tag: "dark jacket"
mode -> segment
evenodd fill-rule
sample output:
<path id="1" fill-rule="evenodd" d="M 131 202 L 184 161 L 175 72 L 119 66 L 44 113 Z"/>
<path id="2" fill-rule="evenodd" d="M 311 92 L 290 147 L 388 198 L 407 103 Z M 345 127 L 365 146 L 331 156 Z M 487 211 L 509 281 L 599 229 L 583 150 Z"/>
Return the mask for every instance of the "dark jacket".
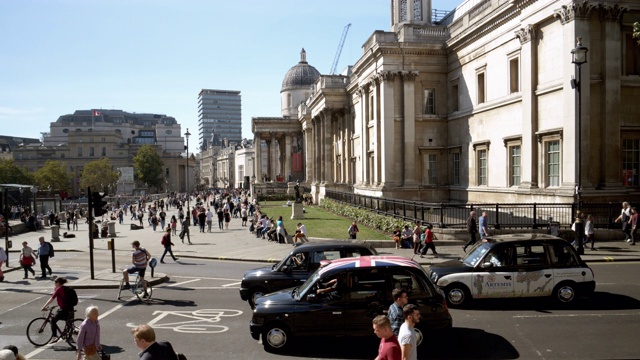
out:
<path id="1" fill-rule="evenodd" d="M 151 345 L 146 349 L 139 353 L 139 360 L 177 360 L 177 356 L 171 344 L 163 341 L 164 342 L 156 342 Z"/>
<path id="2" fill-rule="evenodd" d="M 469 216 L 469 217 L 467 220 L 467 231 L 470 233 L 476 233 L 477 231 L 477 225 L 476 220 L 473 216 Z"/>

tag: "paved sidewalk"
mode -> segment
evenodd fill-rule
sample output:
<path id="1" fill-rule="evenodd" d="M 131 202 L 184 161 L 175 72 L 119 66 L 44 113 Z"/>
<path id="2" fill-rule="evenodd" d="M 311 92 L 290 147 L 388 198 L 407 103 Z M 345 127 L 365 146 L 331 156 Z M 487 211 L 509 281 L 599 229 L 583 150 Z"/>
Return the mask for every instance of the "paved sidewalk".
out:
<path id="1" fill-rule="evenodd" d="M 190 226 L 192 245 L 182 243 L 177 236 L 172 236 L 174 254 L 179 258 L 198 258 L 258 262 L 277 262 L 292 250 L 292 244 L 278 244 L 257 238 L 248 231 L 248 227 L 241 226 L 241 220 L 233 217 L 228 230 L 218 230 L 217 226 L 210 232 L 200 233 L 198 227 Z M 145 228 L 140 230 L 130 230 L 131 222 L 126 215 L 123 225 L 116 224 L 117 235 L 114 239 L 116 259 L 119 267 L 123 267 L 129 263 L 132 241 L 137 240 L 158 260 L 163 251 L 160 241 L 163 234 L 159 227 L 154 233 L 144 218 Z M 588 262 L 623 261 L 640 261 L 640 245 L 633 246 L 623 241 L 610 241 L 596 244 L 597 250 L 585 249 L 584 260 Z M 114 273 L 109 269 L 95 269 L 95 279 L 91 279 L 86 270 L 69 277 L 77 280 L 70 281 L 70 285 L 77 288 L 117 288 L 121 277 L 119 272 Z M 462 248 L 465 242 L 457 241 L 436 241 L 435 242 L 440 258 L 435 258 L 430 254 L 422 258 L 417 256 L 412 257 L 424 266 L 453 259 L 457 259 L 464 255 Z M 36 250 L 39 236 L 44 236 L 49 242 L 52 232 L 48 229 L 9 237 L 13 242 L 9 260 L 11 267 L 3 269 L 7 274 L 21 269 L 17 267 L 18 250 L 24 240 Z M 89 247 L 88 243 L 88 226 L 81 221 L 79 231 L 69 232 L 75 234 L 76 238 L 61 238 L 62 241 L 53 243 L 56 252 L 75 251 L 86 253 L 88 258 Z M 371 241 L 381 255 L 397 255 L 409 257 L 413 256 L 412 249 L 395 249 L 394 241 Z M 25 285 L 13 280 L 22 278 L 22 271 L 6 275 L 7 280 L 0 284 L 0 289 Z M 158 264 L 153 278 L 147 277 L 154 285 L 169 280 L 170 274 L 163 273 L 162 264 Z M 112 251 L 107 250 L 107 238 L 94 239 L 94 254 L 107 255 Z M 285 220 L 285 226 L 291 229 L 294 225 L 292 220 Z M 168 219 L 177 212 L 172 208 L 167 214 Z M 311 237 L 311 242 L 325 240 Z M 67 231 L 64 223 L 60 233 Z"/>

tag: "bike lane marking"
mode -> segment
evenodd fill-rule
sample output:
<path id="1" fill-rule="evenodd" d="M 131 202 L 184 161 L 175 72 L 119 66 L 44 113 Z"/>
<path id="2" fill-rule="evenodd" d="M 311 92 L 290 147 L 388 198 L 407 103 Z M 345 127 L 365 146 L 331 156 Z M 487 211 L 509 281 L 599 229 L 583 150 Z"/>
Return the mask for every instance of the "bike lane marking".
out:
<path id="1" fill-rule="evenodd" d="M 121 304 L 115 306 L 115 307 L 100 315 L 98 319 L 100 320 L 120 309 L 130 302 L 137 298 L 134 295 L 133 297 Z M 32 359 L 37 355 L 44 351 L 49 349 L 50 348 L 56 344 L 47 344 L 37 349 L 26 355 L 25 356 L 26 359 Z"/>
<path id="2" fill-rule="evenodd" d="M 223 317 L 234 317 L 243 314 L 243 311 L 230 309 L 202 309 L 194 311 L 154 311 L 151 315 L 157 316 L 146 323 L 156 329 L 169 329 L 181 333 L 191 333 L 208 334 L 221 333 L 227 331 L 229 327 L 222 325 L 213 325 L 219 323 Z M 189 319 L 185 321 L 162 323 L 158 323 L 169 315 L 179 316 L 182 320 Z M 136 327 L 138 324 L 127 323 L 127 327 Z"/>

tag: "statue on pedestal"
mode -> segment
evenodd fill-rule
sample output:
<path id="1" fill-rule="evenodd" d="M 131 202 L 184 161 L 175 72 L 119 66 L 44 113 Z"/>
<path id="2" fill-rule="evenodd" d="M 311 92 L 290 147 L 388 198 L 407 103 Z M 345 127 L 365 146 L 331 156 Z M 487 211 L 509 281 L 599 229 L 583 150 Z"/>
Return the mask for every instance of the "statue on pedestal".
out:
<path id="1" fill-rule="evenodd" d="M 295 202 L 298 203 L 302 203 L 302 198 L 300 192 L 300 186 L 299 179 L 296 183 L 295 187 L 294 185 L 295 195 Z"/>

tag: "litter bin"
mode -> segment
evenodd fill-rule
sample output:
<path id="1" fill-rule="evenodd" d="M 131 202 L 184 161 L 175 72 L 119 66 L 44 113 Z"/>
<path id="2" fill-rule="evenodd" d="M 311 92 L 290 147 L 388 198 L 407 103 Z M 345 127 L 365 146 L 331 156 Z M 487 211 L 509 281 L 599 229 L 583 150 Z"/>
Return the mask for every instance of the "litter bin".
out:
<path id="1" fill-rule="evenodd" d="M 108 240 L 107 243 L 108 250 L 112 250 L 113 247 L 112 240 Z"/>

